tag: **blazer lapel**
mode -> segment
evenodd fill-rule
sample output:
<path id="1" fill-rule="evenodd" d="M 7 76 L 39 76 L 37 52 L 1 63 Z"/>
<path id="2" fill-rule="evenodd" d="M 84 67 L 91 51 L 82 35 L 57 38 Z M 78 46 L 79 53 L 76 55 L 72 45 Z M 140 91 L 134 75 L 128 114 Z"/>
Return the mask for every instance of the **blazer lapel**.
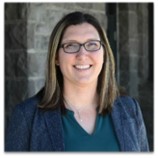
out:
<path id="1" fill-rule="evenodd" d="M 115 129 L 116 135 L 117 137 L 119 142 L 121 151 L 125 151 L 125 144 L 124 137 L 125 133 L 123 132 L 125 132 L 123 124 L 123 119 L 122 121 L 121 114 L 119 108 L 118 102 L 117 100 L 114 104 L 114 105 L 111 115 L 114 126 L 114 131 Z"/>
<path id="2" fill-rule="evenodd" d="M 63 151 L 64 149 L 64 142 L 62 129 L 62 125 L 61 114 L 59 109 L 51 111 L 46 111 L 44 115 L 46 123 L 47 128 L 51 139 L 52 143 L 53 150 L 58 151 Z"/>
<path id="3" fill-rule="evenodd" d="M 119 143 L 120 143 L 121 151 L 138 151 L 140 150 L 138 142 L 136 125 L 135 120 L 137 118 L 132 118 L 135 116 L 132 116 L 134 112 L 133 112 L 132 108 L 134 108 L 133 104 L 130 100 L 126 98 L 122 99 L 120 98 L 119 100 L 118 98 L 114 104 L 113 110 L 111 114 L 114 126 Z"/>

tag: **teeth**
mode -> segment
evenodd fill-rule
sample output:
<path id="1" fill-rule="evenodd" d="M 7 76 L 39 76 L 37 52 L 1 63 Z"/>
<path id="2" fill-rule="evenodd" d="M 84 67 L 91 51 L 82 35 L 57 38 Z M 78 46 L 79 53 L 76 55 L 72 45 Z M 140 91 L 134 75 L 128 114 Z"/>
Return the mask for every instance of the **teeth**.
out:
<path id="1" fill-rule="evenodd" d="M 90 68 L 90 65 L 76 65 L 74 66 L 78 69 L 86 69 Z"/>

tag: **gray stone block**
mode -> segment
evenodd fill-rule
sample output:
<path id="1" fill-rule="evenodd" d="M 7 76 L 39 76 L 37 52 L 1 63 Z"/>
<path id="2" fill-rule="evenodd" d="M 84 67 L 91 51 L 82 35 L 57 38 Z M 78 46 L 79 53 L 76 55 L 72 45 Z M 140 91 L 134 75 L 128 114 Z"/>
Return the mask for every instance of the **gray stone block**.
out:
<path id="1" fill-rule="evenodd" d="M 27 55 L 25 51 L 20 51 L 9 53 L 6 50 L 5 55 L 5 76 L 7 77 L 14 78 L 23 77 L 27 77 L 28 70 L 27 69 Z"/>
<path id="2" fill-rule="evenodd" d="M 27 19 L 30 20 L 37 22 L 44 22 L 46 17 L 49 16 L 45 13 L 47 13 L 46 10 L 47 12 L 46 5 L 45 3 L 30 3 L 29 8 L 28 6 Z"/>
<path id="3" fill-rule="evenodd" d="M 129 72 L 127 71 L 120 70 L 119 74 L 120 72 L 120 83 L 119 84 L 124 87 L 126 88 L 127 92 L 128 92 L 129 85 L 130 75 L 129 77 Z"/>
<path id="4" fill-rule="evenodd" d="M 25 21 L 18 21 L 13 24 L 6 24 L 5 27 L 5 48 L 6 50 L 10 49 L 8 50 L 19 49 L 26 49 L 27 47 L 27 28 L 26 30 L 27 22 Z"/>
<path id="5" fill-rule="evenodd" d="M 26 19 L 27 17 L 27 5 L 24 3 L 5 3 L 5 20 L 9 20 L 11 21 L 19 19 Z"/>
<path id="6" fill-rule="evenodd" d="M 139 5 L 139 3 L 128 3 L 128 10 L 131 11 L 136 11 Z"/>
<path id="7" fill-rule="evenodd" d="M 63 11 L 61 13 L 61 9 L 57 10 L 54 10 L 50 7 L 47 11 L 47 15 L 50 15 L 46 17 L 48 18 L 45 19 L 48 27 L 49 27 L 49 32 L 53 32 L 52 31 L 54 27 L 57 23 L 64 15 L 68 13 L 69 12 Z"/>
<path id="8" fill-rule="evenodd" d="M 142 52 L 138 52 L 140 51 L 141 44 L 140 46 L 140 40 L 137 38 L 133 39 L 131 37 L 128 41 L 128 42 L 127 46 L 128 44 L 127 50 L 128 50 L 130 55 L 133 56 L 137 56 L 138 58 L 139 54 L 140 56 Z"/>
<path id="9" fill-rule="evenodd" d="M 38 53 L 38 52 L 36 53 L 30 53 L 29 52 L 27 61 L 28 67 L 28 76 L 31 77 L 45 77 L 46 66 L 46 62 L 47 54 L 43 53 Z"/>
<path id="10" fill-rule="evenodd" d="M 27 44 L 27 49 L 34 49 L 35 43 L 35 31 L 36 27 L 35 29 L 36 23 L 28 21 L 27 24 L 26 28 L 27 30 L 27 36 L 26 34 L 27 38 L 26 40 Z"/>
<path id="11" fill-rule="evenodd" d="M 123 71 L 129 71 L 129 63 L 130 65 L 129 61 L 130 63 L 129 59 L 130 60 L 128 55 L 122 55 L 119 60 L 119 67 L 120 65 L 119 69 Z M 127 51 L 127 53 L 128 53 L 128 52 Z"/>
<path id="12" fill-rule="evenodd" d="M 50 37 L 43 35 L 35 35 L 35 43 L 34 48 L 38 51 L 47 51 L 48 50 L 49 40 Z"/>
<path id="13" fill-rule="evenodd" d="M 120 11 L 128 11 L 129 3 L 118 3 L 119 12 Z"/>
<path id="14" fill-rule="evenodd" d="M 138 18 L 136 17 L 138 17 L 136 13 L 132 12 L 133 13 L 129 12 L 128 18 L 130 19 L 128 20 L 129 24 L 128 27 L 129 25 L 128 31 L 129 37 L 132 38 L 138 38 Z"/>

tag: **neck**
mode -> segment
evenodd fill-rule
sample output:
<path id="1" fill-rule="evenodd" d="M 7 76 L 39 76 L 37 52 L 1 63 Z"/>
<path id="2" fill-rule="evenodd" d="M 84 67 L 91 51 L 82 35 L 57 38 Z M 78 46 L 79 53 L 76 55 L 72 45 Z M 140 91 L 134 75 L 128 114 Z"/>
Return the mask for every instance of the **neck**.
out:
<path id="1" fill-rule="evenodd" d="M 66 107 L 71 109 L 75 108 L 73 109 L 83 109 L 81 110 L 85 109 L 96 108 L 96 107 L 98 104 L 98 99 L 97 88 L 97 84 L 92 84 L 88 86 L 71 86 L 67 84 L 65 84 L 64 87 L 63 95 L 65 100 L 69 106 L 74 106 L 72 107 Z"/>

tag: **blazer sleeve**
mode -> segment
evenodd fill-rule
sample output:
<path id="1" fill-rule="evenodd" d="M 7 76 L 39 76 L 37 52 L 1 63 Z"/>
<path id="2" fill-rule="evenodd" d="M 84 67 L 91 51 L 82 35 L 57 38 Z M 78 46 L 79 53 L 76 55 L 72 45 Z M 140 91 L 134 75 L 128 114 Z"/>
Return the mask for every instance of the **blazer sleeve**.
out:
<path id="1" fill-rule="evenodd" d="M 6 130 L 5 137 L 5 151 L 27 151 L 29 150 L 29 146 L 30 134 L 29 127 L 27 123 L 27 120 L 24 113 L 24 107 L 21 105 L 17 105 L 15 109 L 14 109 L 11 117 L 10 120 L 9 124 Z"/>
<path id="2" fill-rule="evenodd" d="M 139 128 L 138 131 L 138 140 L 140 145 L 141 151 L 149 151 L 149 147 L 148 140 L 147 136 L 146 129 L 144 122 L 143 116 L 139 105 L 137 101 L 134 99 L 132 100 L 134 101 L 136 108 L 137 122 Z"/>

